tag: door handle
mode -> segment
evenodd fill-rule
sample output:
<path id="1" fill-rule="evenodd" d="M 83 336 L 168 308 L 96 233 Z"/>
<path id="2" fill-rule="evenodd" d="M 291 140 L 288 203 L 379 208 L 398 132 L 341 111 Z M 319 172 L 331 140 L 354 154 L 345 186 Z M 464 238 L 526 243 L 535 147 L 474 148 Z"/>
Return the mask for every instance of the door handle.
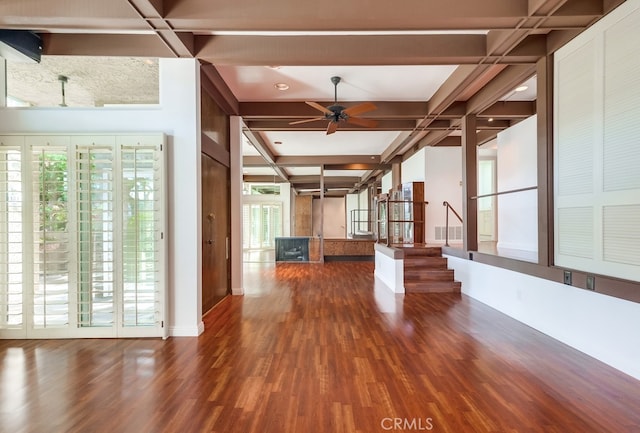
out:
<path id="1" fill-rule="evenodd" d="M 208 240 L 207 243 L 208 244 L 210 245 L 214 243 L 214 241 L 212 240 Z"/>

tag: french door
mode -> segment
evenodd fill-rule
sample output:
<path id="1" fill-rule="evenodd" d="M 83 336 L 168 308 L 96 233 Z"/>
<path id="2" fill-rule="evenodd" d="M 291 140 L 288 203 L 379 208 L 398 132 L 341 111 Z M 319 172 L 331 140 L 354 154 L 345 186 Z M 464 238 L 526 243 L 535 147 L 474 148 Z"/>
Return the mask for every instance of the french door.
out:
<path id="1" fill-rule="evenodd" d="M 245 203 L 243 206 L 243 249 L 248 250 L 263 250 L 275 248 L 275 237 L 282 236 L 282 207 L 281 203 Z"/>
<path id="2" fill-rule="evenodd" d="M 0 294 L 0 338 L 48 338 L 164 336 L 165 262 L 164 243 L 164 138 L 162 134 L 145 136 L 78 136 L 70 135 L 0 136 Z"/>

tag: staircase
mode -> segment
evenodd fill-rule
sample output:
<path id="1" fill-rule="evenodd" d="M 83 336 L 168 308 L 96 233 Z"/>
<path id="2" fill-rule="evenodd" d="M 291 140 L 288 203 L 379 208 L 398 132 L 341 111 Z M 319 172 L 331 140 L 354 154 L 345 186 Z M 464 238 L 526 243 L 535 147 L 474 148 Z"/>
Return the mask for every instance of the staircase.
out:
<path id="1" fill-rule="evenodd" d="M 447 268 L 447 258 L 442 257 L 442 251 L 440 247 L 413 246 L 415 247 L 403 247 L 404 257 L 404 285 L 406 293 L 440 293 L 444 292 L 453 293 L 460 293 L 461 289 L 461 283 L 454 280 L 454 271 Z"/>

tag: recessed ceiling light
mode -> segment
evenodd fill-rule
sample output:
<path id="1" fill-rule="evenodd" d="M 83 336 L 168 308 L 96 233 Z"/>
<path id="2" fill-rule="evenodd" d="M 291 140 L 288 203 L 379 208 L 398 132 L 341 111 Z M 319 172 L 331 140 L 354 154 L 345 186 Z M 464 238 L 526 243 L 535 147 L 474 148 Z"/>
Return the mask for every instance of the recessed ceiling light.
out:
<path id="1" fill-rule="evenodd" d="M 281 91 L 284 91 L 289 89 L 289 85 L 285 83 L 277 83 L 273 86 L 275 86 L 275 88 Z"/>
<path id="2" fill-rule="evenodd" d="M 488 120 L 488 122 L 493 122 L 494 120 L 491 116 Z"/>
<path id="3" fill-rule="evenodd" d="M 514 90 L 517 92 L 521 92 L 524 91 L 528 89 L 528 86 L 524 85 L 518 87 Z"/>

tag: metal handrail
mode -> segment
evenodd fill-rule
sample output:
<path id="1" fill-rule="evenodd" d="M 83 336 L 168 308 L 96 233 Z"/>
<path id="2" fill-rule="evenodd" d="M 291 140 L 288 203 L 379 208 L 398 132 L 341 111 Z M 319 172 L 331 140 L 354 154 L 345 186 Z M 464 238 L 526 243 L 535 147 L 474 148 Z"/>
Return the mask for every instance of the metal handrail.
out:
<path id="1" fill-rule="evenodd" d="M 449 211 L 450 209 L 462 224 L 464 222 L 460 216 L 450 204 L 446 201 L 444 201 L 442 206 L 446 206 L 447 210 L 446 209 L 445 230 L 445 246 L 449 246 L 448 240 L 449 236 L 448 237 L 449 229 L 448 231 L 449 225 Z"/>
<path id="2" fill-rule="evenodd" d="M 350 209 L 351 219 L 351 233 L 355 235 L 356 231 L 356 224 L 359 229 L 362 222 L 366 222 L 370 231 L 371 229 L 371 224 L 373 220 L 372 216 L 374 215 L 375 209 Z M 360 217 L 362 212 L 367 212 L 367 220 L 361 220 Z"/>
<path id="3" fill-rule="evenodd" d="M 475 200 L 476 199 L 495 196 L 500 195 L 513 193 L 520 192 L 537 189 L 539 187 L 535 186 L 530 186 L 532 187 L 528 187 L 516 189 L 505 191 L 480 195 L 469 198 L 473 200 Z"/>

